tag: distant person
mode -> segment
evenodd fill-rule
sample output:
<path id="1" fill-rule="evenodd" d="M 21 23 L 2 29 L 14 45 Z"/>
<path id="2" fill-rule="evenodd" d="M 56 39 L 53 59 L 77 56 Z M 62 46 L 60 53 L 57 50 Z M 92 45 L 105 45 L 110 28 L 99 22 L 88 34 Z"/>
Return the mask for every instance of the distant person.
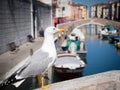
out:
<path id="1" fill-rule="evenodd" d="M 67 45 L 66 47 L 67 43 L 67 35 L 65 35 L 64 40 L 61 46 L 63 51 L 66 51 L 67 49 Z"/>
<path id="2" fill-rule="evenodd" d="M 75 39 L 75 42 L 77 46 L 77 51 L 80 50 L 80 42 L 78 38 L 79 37 L 75 37 L 76 41 Z"/>

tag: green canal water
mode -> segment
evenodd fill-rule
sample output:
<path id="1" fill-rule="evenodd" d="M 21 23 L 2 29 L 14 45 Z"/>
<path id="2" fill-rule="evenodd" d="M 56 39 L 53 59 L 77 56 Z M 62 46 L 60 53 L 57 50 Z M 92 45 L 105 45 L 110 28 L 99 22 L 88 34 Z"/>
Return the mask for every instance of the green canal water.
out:
<path id="1" fill-rule="evenodd" d="M 85 43 L 86 48 L 87 50 L 87 54 L 86 58 L 87 64 L 82 73 L 80 73 L 80 77 L 82 77 L 95 74 L 108 71 L 115 70 L 120 70 L 120 54 L 115 47 L 114 44 L 111 44 L 107 41 L 109 40 L 100 40 L 97 35 L 98 34 L 98 30 L 99 30 L 101 26 L 93 25 L 86 25 L 78 28 L 84 33 L 84 34 L 86 38 Z M 35 78 L 28 78 L 28 80 L 27 78 L 23 84 L 22 82 L 22 85 L 18 88 L 16 88 L 12 85 L 10 85 L 4 88 L 3 90 L 31 90 L 37 88 L 38 88 L 37 79 Z M 53 78 L 53 83 L 63 81 L 67 79 L 60 78 L 58 74 L 54 73 Z"/>

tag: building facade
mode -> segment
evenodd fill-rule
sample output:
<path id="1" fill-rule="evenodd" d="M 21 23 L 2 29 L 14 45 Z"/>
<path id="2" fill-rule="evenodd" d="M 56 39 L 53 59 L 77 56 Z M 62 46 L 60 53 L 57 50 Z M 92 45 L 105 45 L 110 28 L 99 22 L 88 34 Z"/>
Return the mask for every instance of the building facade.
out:
<path id="1" fill-rule="evenodd" d="M 1 54 L 9 50 L 10 46 L 8 46 L 12 43 L 15 43 L 17 47 L 27 42 L 27 36 L 30 35 L 34 38 L 36 38 L 40 35 L 39 34 L 40 27 L 43 27 L 43 29 L 51 25 L 51 6 L 37 1 L 35 0 L 0 0 L 0 54 Z"/>
<path id="2" fill-rule="evenodd" d="M 90 10 L 91 8 L 90 12 L 91 10 L 90 14 L 92 15 L 90 15 L 92 19 L 93 18 L 98 17 L 96 16 L 97 12 L 97 8 L 96 5 L 92 5 L 94 6 L 91 6 Z"/>
<path id="3" fill-rule="evenodd" d="M 91 7 L 91 12 L 90 15 L 91 13 L 91 18 L 95 18 L 93 17 L 97 18 L 101 18 L 113 20 L 120 21 L 120 0 L 114 0 L 116 1 L 111 1 L 107 3 L 99 3 L 92 6 Z"/>
<path id="4" fill-rule="evenodd" d="M 88 11 L 87 6 L 79 3 L 73 3 L 72 0 L 54 0 L 58 3 L 56 3 L 55 17 L 60 18 L 60 17 L 65 18 L 68 22 L 69 20 L 82 19 L 86 19 L 88 16 Z"/>
<path id="5" fill-rule="evenodd" d="M 97 17 L 100 18 L 102 17 L 102 13 L 103 3 L 101 3 L 97 5 L 97 11 L 96 9 L 97 13 Z"/>
<path id="6" fill-rule="evenodd" d="M 57 0 L 57 3 L 58 7 L 56 9 L 56 17 L 69 17 L 71 14 L 71 6 L 69 5 L 73 2 L 70 0 Z"/>
<path id="7" fill-rule="evenodd" d="M 106 19 L 110 19 L 109 14 L 110 13 L 110 9 L 109 4 L 105 4 L 102 9 L 102 15 L 103 17 L 101 18 Z"/>
<path id="8" fill-rule="evenodd" d="M 86 5 L 80 4 L 79 7 L 80 5 L 81 15 L 82 13 L 82 18 L 80 19 L 84 19 L 88 18 L 88 9 Z"/>

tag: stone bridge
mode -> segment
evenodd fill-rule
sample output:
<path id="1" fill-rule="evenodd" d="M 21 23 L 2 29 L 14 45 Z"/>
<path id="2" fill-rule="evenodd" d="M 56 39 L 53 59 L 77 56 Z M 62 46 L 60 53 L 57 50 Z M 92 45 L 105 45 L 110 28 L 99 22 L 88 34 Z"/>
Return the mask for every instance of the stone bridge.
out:
<path id="1" fill-rule="evenodd" d="M 66 34 L 69 35 L 73 29 L 79 27 L 83 25 L 92 24 L 100 25 L 103 26 L 107 24 L 109 24 L 115 26 L 116 30 L 119 30 L 119 35 L 120 33 L 120 22 L 112 21 L 113 20 L 101 19 L 95 18 L 92 18 L 88 19 L 84 19 L 73 21 L 71 21 L 66 23 L 58 24 L 57 28 L 58 26 L 58 28 L 62 28 L 66 30 L 67 31 Z M 58 43 L 60 46 L 63 41 L 64 39 L 62 36 L 61 39 L 58 39 Z"/>
<path id="2" fill-rule="evenodd" d="M 112 21 L 113 20 L 101 19 L 95 18 L 92 18 L 88 19 L 83 19 L 75 21 L 71 21 L 66 23 L 59 24 L 58 27 L 58 28 L 62 28 L 66 30 L 71 30 L 69 31 L 74 30 L 72 29 L 78 27 L 82 25 L 93 24 L 104 26 L 104 25 L 109 24 L 115 26 L 116 29 L 119 30 L 120 30 L 120 22 Z"/>

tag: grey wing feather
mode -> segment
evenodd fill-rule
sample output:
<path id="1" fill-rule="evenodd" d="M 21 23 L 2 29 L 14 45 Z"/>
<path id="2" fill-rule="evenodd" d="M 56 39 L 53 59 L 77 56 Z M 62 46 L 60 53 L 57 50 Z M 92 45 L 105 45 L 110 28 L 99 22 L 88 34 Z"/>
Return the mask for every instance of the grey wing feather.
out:
<path id="1" fill-rule="evenodd" d="M 26 78 L 33 75 L 37 75 L 42 73 L 47 69 L 49 64 L 52 62 L 53 58 L 50 58 L 48 53 L 44 52 L 41 50 L 36 53 L 34 54 L 33 55 L 29 60 L 30 61 L 26 62 L 30 64 L 26 64 L 28 65 L 23 69 L 25 70 L 21 70 L 23 71 L 18 75 L 21 77 Z"/>

